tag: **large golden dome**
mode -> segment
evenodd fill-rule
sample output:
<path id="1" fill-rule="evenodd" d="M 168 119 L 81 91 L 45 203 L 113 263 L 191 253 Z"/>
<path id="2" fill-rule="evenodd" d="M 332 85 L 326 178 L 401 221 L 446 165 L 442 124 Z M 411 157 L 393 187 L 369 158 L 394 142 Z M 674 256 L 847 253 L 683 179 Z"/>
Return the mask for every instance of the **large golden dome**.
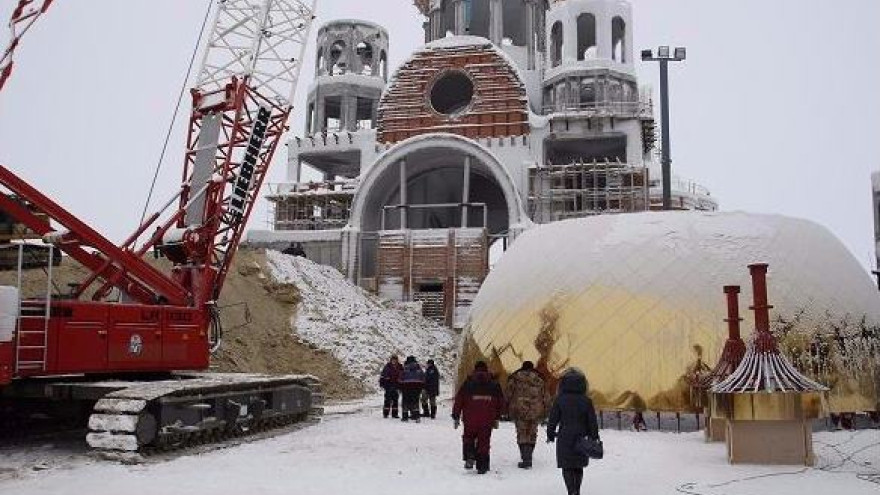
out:
<path id="1" fill-rule="evenodd" d="M 475 300 L 466 336 L 461 370 L 467 369 L 476 359 L 488 359 L 502 376 L 518 368 L 523 360 L 540 361 L 556 373 L 571 365 L 585 370 L 598 406 L 675 411 L 695 409 L 687 375 L 715 364 L 726 336 L 724 285 L 742 285 L 741 307 L 749 307 L 752 296 L 747 265 L 758 261 L 771 264 L 768 279 L 772 326 L 784 350 L 802 372 L 830 386 L 829 405 L 836 411 L 876 410 L 880 372 L 880 296 L 869 275 L 827 229 L 808 221 L 777 216 L 735 213 L 671 213 L 612 215 L 565 221 L 536 227 L 522 235 L 492 271 Z M 743 327 L 747 342 L 754 324 L 751 312 L 745 311 Z"/>

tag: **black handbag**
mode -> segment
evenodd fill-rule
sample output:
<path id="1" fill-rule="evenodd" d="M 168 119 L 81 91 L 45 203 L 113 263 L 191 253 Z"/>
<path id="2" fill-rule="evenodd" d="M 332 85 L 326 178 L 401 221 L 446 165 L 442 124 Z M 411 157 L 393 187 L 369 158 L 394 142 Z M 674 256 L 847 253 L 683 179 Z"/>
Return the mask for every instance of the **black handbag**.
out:
<path id="1" fill-rule="evenodd" d="M 604 449 L 602 441 L 598 439 L 595 440 L 589 437 L 585 436 L 578 439 L 575 444 L 574 449 L 577 454 L 583 457 L 586 457 L 594 459 L 602 459 L 604 455 Z"/>

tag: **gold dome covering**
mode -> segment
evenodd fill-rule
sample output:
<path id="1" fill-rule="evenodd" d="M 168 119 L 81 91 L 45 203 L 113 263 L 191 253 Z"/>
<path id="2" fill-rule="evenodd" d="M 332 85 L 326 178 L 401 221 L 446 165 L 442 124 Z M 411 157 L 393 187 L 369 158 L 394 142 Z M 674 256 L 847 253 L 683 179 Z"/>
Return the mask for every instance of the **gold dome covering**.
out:
<path id="1" fill-rule="evenodd" d="M 460 372 L 468 371 L 476 359 L 486 359 L 502 379 L 528 359 L 557 375 L 566 367 L 577 366 L 586 372 L 597 407 L 673 411 L 698 410 L 699 401 L 691 391 L 692 377 L 707 374 L 718 359 L 727 335 L 724 285 L 739 284 L 747 301 L 752 297 L 747 265 L 761 260 L 774 267 L 768 281 L 775 297 L 771 325 L 781 348 L 800 372 L 830 387 L 829 404 L 831 411 L 877 410 L 880 375 L 880 296 L 867 273 L 827 229 L 808 221 L 777 216 L 736 213 L 669 212 L 602 216 L 559 222 L 537 227 L 520 236 L 488 277 L 475 300 L 465 338 Z M 744 337 L 748 341 L 754 322 L 751 314 L 745 314 Z"/>

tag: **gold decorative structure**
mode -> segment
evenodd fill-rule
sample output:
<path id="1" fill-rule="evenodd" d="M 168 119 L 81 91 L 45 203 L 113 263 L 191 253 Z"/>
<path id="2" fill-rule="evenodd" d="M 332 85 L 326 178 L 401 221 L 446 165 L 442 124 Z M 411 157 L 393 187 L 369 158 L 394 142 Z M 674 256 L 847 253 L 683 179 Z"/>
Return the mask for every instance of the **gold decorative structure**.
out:
<path id="1" fill-rule="evenodd" d="M 598 216 L 539 225 L 519 236 L 488 276 L 472 306 L 470 322 L 463 336 L 473 360 L 461 370 L 467 374 L 476 360 L 496 358 L 506 373 L 513 373 L 525 359 L 536 363 L 545 354 L 553 366 L 566 362 L 587 372 L 597 409 L 702 413 L 709 400 L 705 389 L 696 395 L 694 369 L 704 378 L 719 361 L 728 338 L 727 310 L 720 285 L 740 285 L 741 338 L 747 343 L 752 340 L 751 285 L 747 265 L 759 259 L 772 265 L 773 305 L 770 327 L 782 352 L 805 375 L 832 388 L 822 402 L 829 412 L 878 411 L 878 379 L 880 368 L 880 299 L 873 281 L 841 243 L 823 227 L 801 220 L 775 216 L 733 213 L 656 212 Z M 552 349 L 543 340 L 540 351 L 535 342 L 544 327 L 543 309 L 552 304 L 556 314 Z M 702 348 L 702 360 L 709 368 L 702 371 L 696 346 Z"/>
<path id="2" fill-rule="evenodd" d="M 700 378 L 694 387 L 703 392 L 723 381 L 737 369 L 746 354 L 746 346 L 740 334 L 740 323 L 743 319 L 739 316 L 739 294 L 741 290 L 740 286 L 725 286 L 723 290 L 726 295 L 728 310 L 728 316 L 725 320 L 728 324 L 728 338 L 724 345 L 719 361 L 710 373 Z M 727 421 L 724 413 L 730 406 L 728 400 L 730 396 L 726 394 L 711 394 L 706 407 L 706 423 L 705 427 L 706 441 L 711 442 L 724 441 L 726 437 Z"/>
<path id="3" fill-rule="evenodd" d="M 719 412 L 727 420 L 726 439 L 729 462 L 736 463 L 777 464 L 797 464 L 812 465 L 814 461 L 811 420 L 818 416 L 820 396 L 828 388 L 804 376 L 780 353 L 776 339 L 769 330 L 769 309 L 766 282 L 767 264 L 754 264 L 749 266 L 753 283 L 754 310 L 756 331 L 743 359 L 729 376 L 712 387 L 713 401 L 719 408 Z"/>

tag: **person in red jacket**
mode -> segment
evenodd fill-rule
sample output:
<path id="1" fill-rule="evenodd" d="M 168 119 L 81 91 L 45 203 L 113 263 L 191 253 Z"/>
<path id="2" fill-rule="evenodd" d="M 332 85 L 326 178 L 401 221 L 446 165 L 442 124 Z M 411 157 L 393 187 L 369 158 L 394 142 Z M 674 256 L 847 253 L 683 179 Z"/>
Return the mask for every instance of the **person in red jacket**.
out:
<path id="1" fill-rule="evenodd" d="M 462 435 L 463 447 L 463 459 L 465 463 L 465 469 L 471 469 L 476 465 L 478 474 L 485 474 L 490 468 L 490 444 L 492 429 L 496 428 L 504 407 L 504 397 L 500 386 L 491 375 L 485 362 L 480 361 L 475 364 L 473 373 L 466 380 L 457 393 L 455 398 L 452 416 L 456 429 L 463 420 L 464 430 Z"/>

